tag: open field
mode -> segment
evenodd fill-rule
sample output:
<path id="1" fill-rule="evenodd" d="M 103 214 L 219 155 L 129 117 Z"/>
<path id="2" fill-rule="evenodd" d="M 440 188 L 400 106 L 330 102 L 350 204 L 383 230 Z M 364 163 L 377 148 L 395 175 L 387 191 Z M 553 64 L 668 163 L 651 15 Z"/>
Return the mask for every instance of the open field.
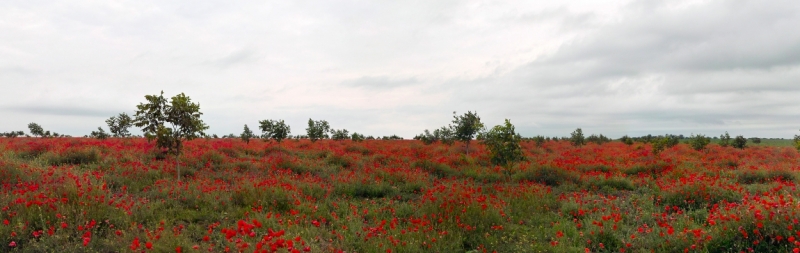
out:
<path id="1" fill-rule="evenodd" d="M 797 186 L 800 154 L 792 147 L 752 146 L 742 150 L 712 144 L 699 153 L 682 143 L 653 156 L 650 144 L 635 143 L 629 146 L 618 142 L 572 147 L 569 142 L 521 143 L 527 160 L 508 169 L 489 165 L 486 148 L 475 141 L 468 157 L 462 145 L 424 144 L 418 141 L 402 140 L 332 141 L 286 140 L 280 144 L 255 140 L 247 144 L 237 139 L 199 139 L 188 142 L 180 159 L 181 182 L 176 181 L 177 166 L 175 158 L 154 153 L 154 144 L 143 139 L 33 138 L 0 138 L 0 251 L 5 252 L 211 252 L 330 251 L 365 252 L 788 252 L 797 248 L 800 231 L 800 205 Z"/>

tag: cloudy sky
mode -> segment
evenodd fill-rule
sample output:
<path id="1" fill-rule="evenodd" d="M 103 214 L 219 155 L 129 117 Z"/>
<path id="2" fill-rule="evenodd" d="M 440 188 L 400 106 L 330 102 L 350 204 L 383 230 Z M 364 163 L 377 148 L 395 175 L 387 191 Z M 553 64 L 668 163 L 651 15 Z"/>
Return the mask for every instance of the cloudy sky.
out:
<path id="1" fill-rule="evenodd" d="M 396 134 L 409 138 L 425 130 L 449 124 L 453 112 L 477 111 L 487 126 L 498 125 L 507 117 L 523 135 L 566 136 L 577 127 L 611 136 L 673 133 L 682 134 L 700 133 L 717 137 L 726 130 L 733 135 L 791 138 L 800 128 L 800 4 L 795 0 L 647 1 L 369 1 L 347 0 L 315 1 L 174 1 L 152 0 L 118 1 L 62 1 L 8 0 L 0 4 L 0 131 L 26 130 L 28 122 L 37 122 L 48 130 L 80 137 L 105 124 L 104 120 L 123 111 L 132 114 L 145 95 L 165 92 L 168 97 L 183 92 L 200 104 L 211 134 L 240 133 L 245 123 L 254 128 L 261 119 L 285 119 L 295 134 L 304 134 L 308 118 L 328 120 L 332 127 L 378 136 Z"/>

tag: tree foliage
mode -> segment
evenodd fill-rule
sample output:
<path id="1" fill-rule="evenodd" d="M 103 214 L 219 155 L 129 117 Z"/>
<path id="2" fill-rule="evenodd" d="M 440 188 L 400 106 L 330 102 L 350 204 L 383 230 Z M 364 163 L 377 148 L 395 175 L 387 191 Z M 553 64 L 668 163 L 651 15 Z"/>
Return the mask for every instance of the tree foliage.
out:
<path id="1" fill-rule="evenodd" d="M 497 125 L 481 136 L 482 141 L 486 146 L 490 153 L 490 161 L 494 164 L 503 166 L 508 168 L 516 162 L 524 160 L 524 156 L 520 144 L 522 137 L 515 132 L 515 128 L 507 118 L 503 125 Z"/>
<path id="2" fill-rule="evenodd" d="M 356 132 L 354 132 L 351 136 L 351 140 L 355 142 L 359 142 L 363 141 L 366 137 L 362 134 L 360 134 Z"/>
<path id="3" fill-rule="evenodd" d="M 726 147 L 730 145 L 731 143 L 731 137 L 727 131 L 725 133 L 720 136 L 719 146 L 720 145 Z"/>
<path id="4" fill-rule="evenodd" d="M 586 141 L 583 133 L 581 128 L 577 128 L 576 130 L 571 133 L 570 141 L 573 145 L 574 146 L 581 146 L 586 144 Z"/>
<path id="5" fill-rule="evenodd" d="M 8 138 L 14 138 L 19 136 L 23 136 L 25 135 L 23 131 L 9 131 L 11 132 L 6 132 L 0 133 L 0 136 Z"/>
<path id="6" fill-rule="evenodd" d="M 475 113 L 469 111 L 463 115 L 456 115 L 456 112 L 454 112 L 452 124 L 450 126 L 452 133 L 453 138 L 458 141 L 465 143 L 467 156 L 469 153 L 469 145 L 472 139 L 480 132 L 484 130 L 484 125 L 481 121 L 480 117 Z"/>
<path id="7" fill-rule="evenodd" d="M 746 147 L 747 139 L 741 135 L 739 135 L 733 140 L 732 145 L 734 148 L 743 149 Z"/>
<path id="8" fill-rule="evenodd" d="M 253 132 L 249 129 L 249 128 L 245 123 L 243 131 L 240 137 L 242 141 L 249 144 L 249 139 L 255 137 Z"/>
<path id="9" fill-rule="evenodd" d="M 30 130 L 31 135 L 39 137 L 41 137 L 45 136 L 45 132 L 41 126 L 38 124 L 33 122 L 28 124 L 29 132 Z"/>
<path id="10" fill-rule="evenodd" d="M 696 134 L 698 135 L 692 135 L 690 138 L 689 143 L 691 147 L 695 150 L 700 151 L 702 150 L 710 143 L 711 139 L 701 134 Z"/>
<path id="11" fill-rule="evenodd" d="M 273 139 L 279 143 L 283 140 L 287 138 L 291 132 L 290 126 L 285 123 L 284 120 L 259 120 L 260 125 L 260 129 L 262 133 L 261 137 L 266 140 Z"/>
<path id="12" fill-rule="evenodd" d="M 160 95 L 146 95 L 145 98 L 147 102 L 138 104 L 133 123 L 136 126 L 141 128 L 148 141 L 156 140 L 156 147 L 165 149 L 168 153 L 179 154 L 182 150 L 182 146 L 183 140 L 190 140 L 204 135 L 203 131 L 209 128 L 201 119 L 200 105 L 191 101 L 189 97 L 182 93 L 172 97 L 169 102 L 163 97 L 163 90 Z"/>
<path id="13" fill-rule="evenodd" d="M 336 140 L 345 140 L 350 138 L 349 131 L 345 129 L 337 130 L 333 129 L 330 131 L 331 135 L 331 139 Z"/>
<path id="14" fill-rule="evenodd" d="M 111 136 L 109 134 L 105 132 L 105 130 L 100 127 L 98 127 L 98 131 L 92 131 L 89 136 L 89 137 L 96 138 L 102 140 L 107 138 Z"/>
<path id="15" fill-rule="evenodd" d="M 313 142 L 319 139 L 325 139 L 329 138 L 328 132 L 330 131 L 330 126 L 327 121 L 323 120 L 315 121 L 309 118 L 308 124 L 308 128 L 306 128 L 308 138 Z"/>
<path id="16" fill-rule="evenodd" d="M 105 121 L 109 128 L 109 131 L 113 137 L 130 137 L 131 135 L 128 129 L 133 125 L 133 119 L 127 114 L 123 112 L 116 116 L 111 117 Z"/>

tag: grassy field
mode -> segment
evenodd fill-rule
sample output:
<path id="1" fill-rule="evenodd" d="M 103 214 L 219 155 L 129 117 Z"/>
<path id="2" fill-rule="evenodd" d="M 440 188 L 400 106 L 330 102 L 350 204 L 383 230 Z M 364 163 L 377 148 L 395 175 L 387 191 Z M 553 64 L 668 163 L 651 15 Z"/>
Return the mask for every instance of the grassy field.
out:
<path id="1" fill-rule="evenodd" d="M 247 143 L 234 139 L 200 139 L 189 142 L 180 160 L 160 154 L 145 139 L 27 138 L 0 138 L 0 252 L 417 252 L 790 252 L 798 248 L 800 213 L 797 185 L 800 153 L 780 141 L 765 140 L 742 150 L 713 144 L 698 152 L 683 143 L 653 155 L 650 144 L 636 143 L 631 146 L 616 142 L 575 147 L 566 142 L 522 143 L 527 160 L 507 169 L 490 165 L 486 149 L 476 142 L 467 157 L 463 145 L 424 144 L 410 140 L 331 141 L 288 140 L 279 144 L 257 140 Z M 179 167 L 182 181 L 175 180 Z"/>

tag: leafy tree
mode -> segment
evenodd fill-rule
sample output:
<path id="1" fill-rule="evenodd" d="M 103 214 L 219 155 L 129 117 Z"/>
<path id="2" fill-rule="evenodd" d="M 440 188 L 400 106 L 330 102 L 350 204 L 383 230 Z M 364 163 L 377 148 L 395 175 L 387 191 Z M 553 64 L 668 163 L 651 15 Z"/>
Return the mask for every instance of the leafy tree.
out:
<path id="1" fill-rule="evenodd" d="M 23 131 L 12 131 L 8 132 L 0 133 L 0 137 L 1 136 L 8 138 L 14 138 L 19 136 L 23 136 L 25 135 Z"/>
<path id="2" fill-rule="evenodd" d="M 351 139 L 355 142 L 360 142 L 364 140 L 365 138 L 365 136 L 356 132 L 355 132 L 351 135 Z"/>
<path id="3" fill-rule="evenodd" d="M 309 138 L 313 142 L 319 139 L 325 139 L 329 138 L 328 133 L 330 131 L 330 127 L 327 121 L 324 120 L 316 121 L 309 119 L 308 124 L 308 128 L 306 128 L 307 134 Z"/>
<path id="4" fill-rule="evenodd" d="M 762 140 L 761 138 L 757 137 L 754 137 L 750 138 L 751 142 L 755 144 L 760 144 Z"/>
<path id="5" fill-rule="evenodd" d="M 394 134 L 390 136 L 384 136 L 380 138 L 383 140 L 403 140 L 403 138 L 397 135 Z"/>
<path id="6" fill-rule="evenodd" d="M 746 147 L 747 139 L 741 135 L 739 135 L 733 140 L 732 145 L 734 148 L 743 149 Z"/>
<path id="7" fill-rule="evenodd" d="M 793 139 L 795 146 L 795 147 L 799 152 L 800 150 L 800 135 L 795 135 Z"/>
<path id="8" fill-rule="evenodd" d="M 625 136 L 622 136 L 619 140 L 627 145 L 632 145 L 633 143 L 634 142 L 632 138 L 627 135 L 623 135 Z"/>
<path id="9" fill-rule="evenodd" d="M 33 122 L 28 124 L 29 132 L 30 130 L 31 135 L 40 137 L 45 136 L 45 133 L 43 129 L 39 124 Z"/>
<path id="10" fill-rule="evenodd" d="M 539 135 L 536 136 L 531 139 L 535 142 L 537 147 L 541 147 L 547 139 L 543 136 Z"/>
<path id="11" fill-rule="evenodd" d="M 145 95 L 146 103 L 140 103 L 135 114 L 134 125 L 140 127 L 149 141 L 156 140 L 156 145 L 158 148 L 165 149 L 167 153 L 177 154 L 178 160 L 182 151 L 184 140 L 191 140 L 201 136 L 205 135 L 203 131 L 209 128 L 201 119 L 200 105 L 191 101 L 183 92 L 171 98 L 169 104 L 163 96 L 163 90 L 160 95 Z M 178 181 L 180 181 L 180 168 L 178 163 L 177 169 L 178 177 Z M 165 126 L 166 122 L 170 124 L 170 127 Z"/>
<path id="12" fill-rule="evenodd" d="M 349 139 L 350 135 L 349 136 L 349 131 L 345 129 L 337 130 L 333 129 L 330 131 L 331 135 L 331 139 L 336 140 L 342 140 Z"/>
<path id="13" fill-rule="evenodd" d="M 439 129 L 434 130 L 433 134 L 435 138 L 443 143 L 443 144 L 450 145 L 454 144 L 455 140 L 455 137 L 452 129 L 448 127 L 442 127 Z"/>
<path id="14" fill-rule="evenodd" d="M 570 142 L 575 146 L 581 146 L 586 144 L 585 138 L 581 128 L 577 128 L 576 130 L 571 133 Z"/>
<path id="15" fill-rule="evenodd" d="M 725 134 L 721 135 L 719 139 L 720 139 L 719 144 L 720 145 L 724 147 L 726 147 L 730 145 L 731 143 L 731 137 L 726 130 Z"/>
<path id="16" fill-rule="evenodd" d="M 692 135 L 690 138 L 689 143 L 692 148 L 698 151 L 702 150 L 709 144 L 711 139 L 701 134 L 697 134 L 699 135 Z"/>
<path id="17" fill-rule="evenodd" d="M 585 139 L 588 142 L 592 142 L 597 144 L 600 145 L 607 142 L 608 142 L 612 141 L 607 137 L 601 134 L 599 135 L 591 134 L 593 135 L 591 135 Z"/>
<path id="18" fill-rule="evenodd" d="M 291 131 L 290 126 L 286 124 L 283 120 L 262 120 L 258 122 L 260 123 L 260 128 L 262 132 L 262 136 L 265 140 L 272 139 L 276 140 L 280 145 L 280 142 L 288 137 Z"/>
<path id="19" fill-rule="evenodd" d="M 111 117 L 105 121 L 107 124 L 111 133 L 115 137 L 127 137 L 131 136 L 131 135 L 128 129 L 133 125 L 133 120 L 130 116 L 123 112 L 116 116 Z"/>
<path id="20" fill-rule="evenodd" d="M 481 139 L 486 146 L 490 153 L 490 161 L 494 164 L 510 168 L 513 163 L 524 160 L 524 156 L 520 144 L 521 136 L 515 132 L 515 128 L 508 119 L 506 119 L 504 125 L 497 125 L 483 135 Z"/>
<path id="21" fill-rule="evenodd" d="M 242 132 L 241 137 L 242 141 L 249 144 L 249 141 L 251 137 L 255 137 L 253 133 L 245 123 L 243 133 Z"/>
<path id="22" fill-rule="evenodd" d="M 98 127 L 98 131 L 93 131 L 90 133 L 90 137 L 95 138 L 102 140 L 103 140 L 107 138 L 111 136 L 103 130 L 105 129 L 100 128 L 102 127 Z"/>
<path id="23" fill-rule="evenodd" d="M 484 126 L 476 112 L 474 113 L 469 111 L 463 115 L 459 116 L 454 112 L 452 124 L 450 127 L 452 131 L 454 139 L 465 143 L 466 149 L 466 154 L 469 155 L 469 146 L 470 142 L 480 131 L 484 130 Z"/>
<path id="24" fill-rule="evenodd" d="M 423 133 L 414 137 L 413 139 L 422 141 L 424 144 L 429 145 L 438 141 L 438 138 L 428 130 L 426 128 Z"/>

